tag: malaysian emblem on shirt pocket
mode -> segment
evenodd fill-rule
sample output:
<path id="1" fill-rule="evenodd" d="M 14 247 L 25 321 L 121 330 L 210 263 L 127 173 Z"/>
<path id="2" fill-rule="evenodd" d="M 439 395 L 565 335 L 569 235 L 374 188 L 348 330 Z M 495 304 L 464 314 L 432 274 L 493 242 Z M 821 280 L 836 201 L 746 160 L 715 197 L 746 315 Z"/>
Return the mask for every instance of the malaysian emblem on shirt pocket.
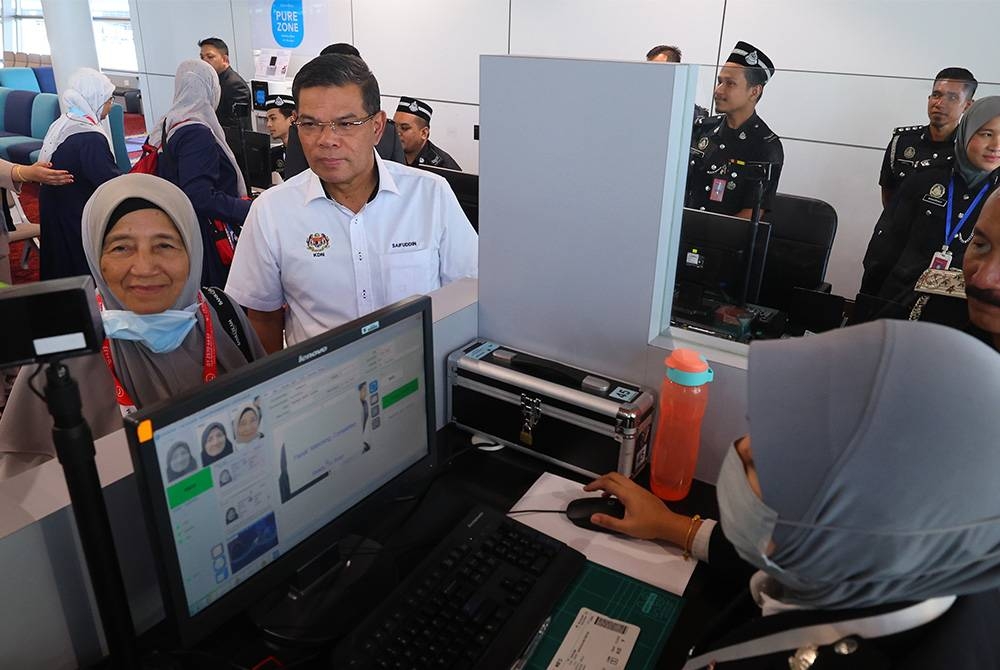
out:
<path id="1" fill-rule="evenodd" d="M 306 243 L 307 249 L 315 256 L 324 256 L 324 252 L 330 245 L 330 239 L 325 233 L 313 233 L 307 236 Z"/>

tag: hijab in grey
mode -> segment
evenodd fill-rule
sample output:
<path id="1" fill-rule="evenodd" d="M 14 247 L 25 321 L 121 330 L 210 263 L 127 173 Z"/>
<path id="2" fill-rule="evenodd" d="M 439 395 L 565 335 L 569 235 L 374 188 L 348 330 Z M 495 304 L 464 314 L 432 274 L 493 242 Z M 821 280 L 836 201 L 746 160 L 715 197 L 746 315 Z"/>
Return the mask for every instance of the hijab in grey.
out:
<path id="1" fill-rule="evenodd" d="M 203 248 L 194 207 L 183 191 L 169 181 L 147 174 L 127 174 L 103 183 L 88 201 L 83 212 L 82 233 L 83 247 L 97 287 L 104 300 L 107 309 L 124 309 L 105 281 L 99 268 L 103 241 L 110 217 L 121 203 L 130 198 L 145 199 L 160 207 L 175 224 L 188 252 L 190 269 L 186 283 L 172 309 L 180 310 L 195 303 L 200 290 Z M 119 378 L 139 407 L 200 384 L 203 365 L 205 330 L 202 314 L 198 311 L 196 325 L 177 349 L 165 354 L 155 354 L 140 343 L 116 339 L 110 340 Z M 214 318 L 219 374 L 244 365 L 247 361 L 210 310 Z M 249 336 L 253 329 L 246 329 Z"/>
<path id="2" fill-rule="evenodd" d="M 988 96 L 975 101 L 964 113 L 958 126 L 955 143 L 956 168 L 968 185 L 972 187 L 977 185 L 991 173 L 980 170 L 969 161 L 967 153 L 967 146 L 969 141 L 982 126 L 992 119 L 1000 115 L 1000 96 Z"/>
<path id="3" fill-rule="evenodd" d="M 997 479 L 1000 468 L 1000 356 L 991 348 L 958 330 L 922 322 L 880 321 L 811 337 L 755 343 L 750 348 L 748 376 L 751 446 L 765 504 L 778 514 L 770 558 L 777 567 L 761 567 L 783 586 L 782 601 L 817 608 L 850 608 L 970 593 L 1000 587 L 1000 509 Z"/>
<path id="4" fill-rule="evenodd" d="M 109 218 L 120 203 L 129 198 L 143 198 L 160 207 L 176 225 L 189 254 L 189 275 L 179 298 L 172 307 L 178 309 L 194 303 L 200 290 L 202 243 L 194 210 L 186 195 L 172 183 L 155 176 L 144 174 L 126 174 L 106 182 L 97 189 L 85 206 L 82 225 L 83 246 L 95 281 L 108 309 L 123 309 L 122 305 L 110 290 L 100 271 L 101 249 Z M 155 354 L 139 343 L 117 339 L 109 341 L 120 381 L 140 408 L 201 384 L 205 335 L 204 321 L 198 310 L 197 322 L 177 349 L 167 353 Z M 26 366 L 21 369 L 0 422 L 0 478 L 14 475 L 51 457 L 54 453 L 51 440 L 51 421 L 44 403 L 30 392 L 26 381 L 37 366 Z M 115 401 L 112 381 L 100 354 L 67 360 L 67 365 L 80 386 L 84 415 L 96 439 L 122 428 L 121 414 Z M 214 329 L 219 375 L 247 364 L 245 357 L 225 331 L 215 312 L 210 308 Z M 241 309 L 235 308 L 255 358 L 263 357 L 265 353 Z"/>

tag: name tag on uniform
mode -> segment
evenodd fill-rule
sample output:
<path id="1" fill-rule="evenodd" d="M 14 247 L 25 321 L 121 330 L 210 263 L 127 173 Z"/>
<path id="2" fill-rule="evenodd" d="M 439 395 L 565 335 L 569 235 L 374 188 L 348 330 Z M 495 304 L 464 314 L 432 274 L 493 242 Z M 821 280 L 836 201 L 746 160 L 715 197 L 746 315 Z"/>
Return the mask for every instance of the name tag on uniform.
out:
<path id="1" fill-rule="evenodd" d="M 950 268 L 952 261 L 952 253 L 947 250 L 934 252 L 929 268 L 931 269 L 938 270 L 947 270 Z"/>
<path id="2" fill-rule="evenodd" d="M 710 193 L 710 200 L 716 202 L 722 202 L 726 188 L 727 180 L 717 178 L 713 180 Z"/>

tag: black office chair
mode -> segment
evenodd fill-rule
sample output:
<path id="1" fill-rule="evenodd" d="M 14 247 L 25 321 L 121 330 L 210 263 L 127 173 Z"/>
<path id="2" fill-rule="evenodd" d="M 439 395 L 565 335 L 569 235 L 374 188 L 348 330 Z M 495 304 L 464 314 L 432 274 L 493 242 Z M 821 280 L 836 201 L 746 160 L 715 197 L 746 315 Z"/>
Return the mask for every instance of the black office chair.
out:
<path id="1" fill-rule="evenodd" d="M 778 193 L 775 198 L 773 209 L 761 217 L 772 224 L 772 231 L 760 293 L 759 304 L 787 311 L 792 301 L 793 291 L 796 287 L 829 293 L 832 287 L 824 279 L 837 227 L 837 213 L 830 204 L 814 198 Z"/>

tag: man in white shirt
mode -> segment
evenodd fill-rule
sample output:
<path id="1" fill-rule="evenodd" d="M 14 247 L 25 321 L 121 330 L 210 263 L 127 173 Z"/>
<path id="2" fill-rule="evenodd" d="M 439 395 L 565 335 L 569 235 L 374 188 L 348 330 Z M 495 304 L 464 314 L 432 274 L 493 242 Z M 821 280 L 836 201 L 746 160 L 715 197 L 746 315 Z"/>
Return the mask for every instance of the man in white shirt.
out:
<path id="1" fill-rule="evenodd" d="M 297 103 L 296 128 L 310 169 L 263 193 L 254 203 L 240 237 L 225 291 L 244 307 L 265 348 L 270 352 L 282 349 L 282 335 L 292 345 L 410 295 L 426 293 L 462 277 L 478 276 L 478 238 L 446 181 L 436 175 L 380 159 L 374 149 L 386 126 L 377 81 L 360 57 L 327 54 L 307 63 L 295 76 L 292 94 Z"/>

